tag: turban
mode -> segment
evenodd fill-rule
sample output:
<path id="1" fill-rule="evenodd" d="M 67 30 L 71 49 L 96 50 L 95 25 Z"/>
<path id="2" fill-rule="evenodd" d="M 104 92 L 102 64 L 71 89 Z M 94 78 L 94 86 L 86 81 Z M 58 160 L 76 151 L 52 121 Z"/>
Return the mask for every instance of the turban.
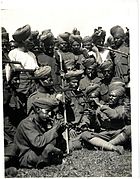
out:
<path id="1" fill-rule="evenodd" d="M 104 39 L 105 41 L 106 31 L 102 30 L 102 28 L 97 28 L 99 29 L 94 30 L 94 34 L 92 36 L 93 43 L 94 43 L 99 39 Z"/>
<path id="2" fill-rule="evenodd" d="M 76 43 L 77 41 L 80 45 L 82 41 L 82 37 L 80 35 L 76 35 L 72 34 L 69 36 L 69 41 L 71 44 L 76 41 Z"/>
<path id="3" fill-rule="evenodd" d="M 85 36 L 82 41 L 84 43 L 91 42 L 92 44 L 92 37 L 88 36 Z"/>
<path id="4" fill-rule="evenodd" d="M 31 31 L 31 34 L 33 39 L 37 39 L 39 34 L 39 31 L 35 30 L 37 31 Z"/>
<path id="5" fill-rule="evenodd" d="M 88 58 L 83 62 L 83 66 L 86 68 L 87 68 L 91 66 L 92 66 L 96 67 L 97 65 L 95 58 Z"/>
<path id="6" fill-rule="evenodd" d="M 7 33 L 6 29 L 3 27 L 1 27 L 2 37 L 2 39 L 8 40 L 9 42 L 9 33 Z"/>
<path id="7" fill-rule="evenodd" d="M 125 88 L 123 86 L 111 85 L 109 88 L 109 93 L 113 92 L 117 95 L 116 96 L 122 97 L 125 93 Z"/>
<path id="8" fill-rule="evenodd" d="M 42 34 L 40 36 L 40 40 L 44 42 L 52 42 L 54 40 L 54 36 L 52 32 L 51 33 L 51 29 L 46 30 L 42 31 Z"/>
<path id="9" fill-rule="evenodd" d="M 44 67 L 40 67 L 34 72 L 34 76 L 39 78 L 43 77 L 41 78 L 45 77 L 50 76 L 51 72 L 51 67 L 49 66 L 42 66 Z"/>
<path id="10" fill-rule="evenodd" d="M 98 97 L 100 92 L 100 86 L 97 84 L 91 84 L 86 88 L 85 92 L 88 97 L 91 93 L 94 93 L 95 97 Z"/>
<path id="11" fill-rule="evenodd" d="M 110 29 L 110 34 L 114 37 L 118 35 L 121 35 L 119 36 L 124 37 L 124 31 L 122 27 L 118 25 L 115 26 Z"/>
<path id="12" fill-rule="evenodd" d="M 60 34 L 59 35 L 57 38 L 59 42 L 64 42 L 62 41 L 69 42 L 69 38 L 70 34 L 68 32 L 64 32 L 66 33 Z"/>
<path id="13" fill-rule="evenodd" d="M 72 34 L 76 35 L 80 35 L 80 31 L 77 30 L 77 28 L 74 28 L 72 32 Z"/>
<path id="14" fill-rule="evenodd" d="M 37 97 L 39 98 L 35 98 L 32 104 L 34 105 L 32 106 L 38 107 L 44 109 L 51 110 L 57 107 L 58 105 L 58 101 L 56 99 L 49 97 L 43 98 Z"/>
<path id="15" fill-rule="evenodd" d="M 103 70 L 112 70 L 113 66 L 113 64 L 110 60 L 106 60 L 108 61 L 104 61 L 100 66 L 100 69 Z"/>
<path id="16" fill-rule="evenodd" d="M 125 87 L 125 83 L 120 79 L 122 78 L 117 77 L 113 77 L 109 86 L 109 88 L 111 88 L 115 85 L 116 86 L 120 86 Z"/>
<path id="17" fill-rule="evenodd" d="M 107 43 L 110 47 L 114 42 L 114 40 L 113 36 L 109 36 L 107 39 Z"/>
<path id="18" fill-rule="evenodd" d="M 70 80 L 74 79 L 79 80 L 81 79 L 84 72 L 83 70 L 78 70 L 72 71 L 72 70 L 68 72 L 67 72 L 65 76 L 65 78 Z"/>
<path id="19" fill-rule="evenodd" d="M 31 29 L 30 25 L 26 25 L 22 27 L 17 29 L 16 31 L 12 36 L 15 41 L 20 42 L 25 41 L 31 34 Z"/>

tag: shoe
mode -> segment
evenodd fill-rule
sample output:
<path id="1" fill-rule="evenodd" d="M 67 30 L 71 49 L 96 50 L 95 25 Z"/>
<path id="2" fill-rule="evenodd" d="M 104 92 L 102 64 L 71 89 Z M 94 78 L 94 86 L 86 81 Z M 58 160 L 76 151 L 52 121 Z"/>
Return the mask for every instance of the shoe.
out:
<path id="1" fill-rule="evenodd" d="M 45 167 L 50 165 L 49 162 L 46 162 L 42 160 L 43 161 L 38 162 L 36 166 L 37 169 L 43 169 Z"/>
<path id="2" fill-rule="evenodd" d="M 5 176 L 10 178 L 15 177 L 17 176 L 18 172 L 16 168 L 14 167 L 8 167 L 10 168 L 6 168 L 5 171 Z"/>
<path id="3" fill-rule="evenodd" d="M 124 150 L 123 146 L 115 146 L 115 150 L 118 154 L 122 155 L 124 151 Z"/>
<path id="4" fill-rule="evenodd" d="M 53 151 L 49 153 L 49 159 L 51 164 L 56 164 L 54 165 L 62 164 L 63 154 L 63 152 L 61 151 Z"/>

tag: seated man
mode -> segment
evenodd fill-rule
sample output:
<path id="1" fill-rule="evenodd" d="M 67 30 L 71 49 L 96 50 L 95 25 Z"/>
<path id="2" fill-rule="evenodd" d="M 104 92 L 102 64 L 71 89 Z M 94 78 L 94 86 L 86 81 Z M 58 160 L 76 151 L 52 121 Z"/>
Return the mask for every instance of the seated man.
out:
<path id="1" fill-rule="evenodd" d="M 62 163 L 63 152 L 65 152 L 66 148 L 66 144 L 64 139 L 62 135 L 65 129 L 63 122 L 55 118 L 54 111 L 58 105 L 57 101 L 55 99 L 49 98 L 36 98 L 33 102 L 34 113 L 36 114 L 30 115 L 26 118 L 27 119 L 22 120 L 17 129 L 15 136 L 15 142 L 17 145 L 19 149 L 19 161 L 20 167 L 33 168 L 42 168 L 48 165 L 54 164 L 58 164 Z"/>
<path id="2" fill-rule="evenodd" d="M 34 73 L 35 78 L 36 90 L 28 97 L 27 104 L 27 115 L 29 115 L 32 111 L 32 104 L 35 98 L 41 97 L 42 98 L 56 98 L 56 94 L 54 88 L 51 72 L 51 69 L 53 69 L 49 66 L 41 66 L 43 67 L 39 67 Z"/>
<path id="3" fill-rule="evenodd" d="M 98 64 L 96 62 L 95 58 L 90 58 L 92 57 L 88 58 L 84 61 L 83 66 L 85 67 L 84 72 L 84 78 L 81 79 L 79 84 L 79 88 L 82 90 L 84 90 L 88 87 L 90 83 L 100 83 L 101 80 L 97 75 Z"/>
<path id="4" fill-rule="evenodd" d="M 94 99 L 95 103 L 99 106 L 96 112 L 96 116 L 98 121 L 98 128 L 100 125 L 100 132 L 98 133 L 86 131 L 82 133 L 81 138 L 84 143 L 91 146 L 111 151 L 116 151 L 121 154 L 123 150 L 123 146 L 131 137 L 131 126 L 126 124 L 125 122 L 127 117 L 126 111 L 123 102 L 125 91 L 124 87 L 119 83 L 117 84 L 111 84 L 110 87 L 110 97 L 109 104 L 107 105 L 101 105 L 97 99 Z"/>

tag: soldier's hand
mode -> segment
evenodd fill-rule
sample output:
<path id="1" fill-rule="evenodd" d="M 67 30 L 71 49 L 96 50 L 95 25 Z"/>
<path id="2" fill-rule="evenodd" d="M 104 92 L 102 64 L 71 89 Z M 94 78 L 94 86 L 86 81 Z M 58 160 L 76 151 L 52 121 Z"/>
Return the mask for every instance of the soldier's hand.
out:
<path id="1" fill-rule="evenodd" d="M 72 128 L 69 132 L 70 138 L 74 138 L 77 137 L 77 134 L 75 130 L 73 129 Z"/>
<path id="2" fill-rule="evenodd" d="M 110 56 L 113 61 L 116 56 L 115 52 L 111 51 L 110 52 Z"/>
<path id="3" fill-rule="evenodd" d="M 66 127 L 66 124 L 65 126 L 64 122 L 57 120 L 56 120 L 54 124 L 54 126 L 56 129 L 56 131 L 60 134 L 61 134 L 65 131 Z"/>
<path id="4" fill-rule="evenodd" d="M 55 120 L 53 126 L 56 130 L 57 132 L 59 130 L 60 126 L 60 121 L 59 120 Z"/>
<path id="5" fill-rule="evenodd" d="M 95 45 L 92 47 L 92 51 L 96 53 L 100 51 L 98 49 Z"/>

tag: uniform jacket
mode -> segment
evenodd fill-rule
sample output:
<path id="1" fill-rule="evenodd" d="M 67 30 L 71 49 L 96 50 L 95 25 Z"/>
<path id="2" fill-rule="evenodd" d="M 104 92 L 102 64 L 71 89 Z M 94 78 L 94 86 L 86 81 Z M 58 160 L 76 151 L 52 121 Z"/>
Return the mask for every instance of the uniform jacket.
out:
<path id="1" fill-rule="evenodd" d="M 51 128 L 50 130 L 46 131 L 46 129 L 39 124 L 35 119 L 35 115 L 31 115 L 25 119 L 21 121 L 17 129 L 15 136 L 15 142 L 19 150 L 19 160 L 21 163 L 22 159 L 26 153 L 27 152 L 30 150 L 31 150 L 40 155 L 43 150 L 47 144 L 48 144 L 58 137 L 58 135 L 55 128 Z"/>

